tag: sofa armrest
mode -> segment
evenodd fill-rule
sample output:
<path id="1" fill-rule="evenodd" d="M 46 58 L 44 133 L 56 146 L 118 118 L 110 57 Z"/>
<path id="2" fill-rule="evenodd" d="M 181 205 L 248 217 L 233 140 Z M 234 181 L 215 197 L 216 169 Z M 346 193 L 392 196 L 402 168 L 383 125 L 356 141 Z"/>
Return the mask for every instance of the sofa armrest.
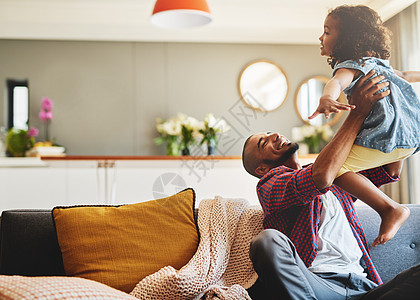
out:
<path id="1" fill-rule="evenodd" d="M 0 240 L 0 274 L 11 275 L 24 275 L 31 276 L 42 275 L 46 276 L 51 275 L 65 275 L 61 253 L 58 243 L 55 228 L 53 222 L 51 210 L 26 210 L 12 210 L 4 211 L 1 217 Z"/>

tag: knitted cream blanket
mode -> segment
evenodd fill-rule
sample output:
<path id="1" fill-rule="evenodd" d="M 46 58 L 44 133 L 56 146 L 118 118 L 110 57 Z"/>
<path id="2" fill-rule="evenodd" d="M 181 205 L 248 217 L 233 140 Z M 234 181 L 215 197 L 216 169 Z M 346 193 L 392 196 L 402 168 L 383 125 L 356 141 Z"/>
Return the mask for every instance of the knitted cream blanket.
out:
<path id="1" fill-rule="evenodd" d="M 202 200 L 199 206 L 198 223 L 201 239 L 196 253 L 186 265 L 179 270 L 169 266 L 163 268 L 157 272 L 148 276 L 139 282 L 130 294 L 140 299 L 148 300 L 175 299 L 250 299 L 245 289 L 251 287 L 257 279 L 257 275 L 253 269 L 249 256 L 249 246 L 252 238 L 262 230 L 263 213 L 260 207 L 250 206 L 246 200 L 240 199 L 225 199 L 218 196 L 214 199 Z"/>

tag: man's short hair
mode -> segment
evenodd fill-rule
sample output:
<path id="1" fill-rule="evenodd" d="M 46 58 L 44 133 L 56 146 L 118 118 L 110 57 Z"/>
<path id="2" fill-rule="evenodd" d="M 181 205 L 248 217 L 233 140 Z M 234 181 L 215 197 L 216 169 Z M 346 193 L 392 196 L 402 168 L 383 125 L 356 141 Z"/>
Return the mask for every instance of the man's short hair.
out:
<path id="1" fill-rule="evenodd" d="M 251 158 L 247 152 L 246 149 L 249 143 L 250 139 L 253 135 L 250 135 L 246 140 L 243 146 L 242 157 L 242 161 L 244 169 L 251 175 L 255 176 L 255 177 L 259 178 L 262 177 L 258 175 L 255 171 L 258 166 L 258 161 L 257 163 L 256 158 Z"/>

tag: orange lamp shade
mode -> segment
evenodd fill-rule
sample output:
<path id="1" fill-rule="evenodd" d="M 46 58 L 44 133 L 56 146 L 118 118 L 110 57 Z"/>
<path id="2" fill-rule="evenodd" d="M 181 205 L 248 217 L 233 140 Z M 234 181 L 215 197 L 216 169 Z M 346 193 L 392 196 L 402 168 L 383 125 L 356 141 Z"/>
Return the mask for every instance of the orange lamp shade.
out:
<path id="1" fill-rule="evenodd" d="M 151 19 L 151 23 L 157 26 L 161 27 L 177 29 L 202 26 L 208 24 L 212 19 L 208 5 L 206 0 L 157 0 L 155 4 Z"/>

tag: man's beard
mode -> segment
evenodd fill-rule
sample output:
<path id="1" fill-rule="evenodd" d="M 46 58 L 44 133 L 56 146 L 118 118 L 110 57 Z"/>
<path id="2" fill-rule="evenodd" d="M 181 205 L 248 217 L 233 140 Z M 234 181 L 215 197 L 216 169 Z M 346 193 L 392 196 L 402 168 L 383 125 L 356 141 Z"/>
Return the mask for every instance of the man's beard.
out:
<path id="1" fill-rule="evenodd" d="M 282 165 L 289 159 L 297 152 L 299 148 L 299 144 L 297 143 L 291 143 L 289 148 L 282 156 L 277 159 L 272 160 L 268 159 L 264 159 L 263 162 L 267 164 L 271 165 L 275 167 Z"/>

